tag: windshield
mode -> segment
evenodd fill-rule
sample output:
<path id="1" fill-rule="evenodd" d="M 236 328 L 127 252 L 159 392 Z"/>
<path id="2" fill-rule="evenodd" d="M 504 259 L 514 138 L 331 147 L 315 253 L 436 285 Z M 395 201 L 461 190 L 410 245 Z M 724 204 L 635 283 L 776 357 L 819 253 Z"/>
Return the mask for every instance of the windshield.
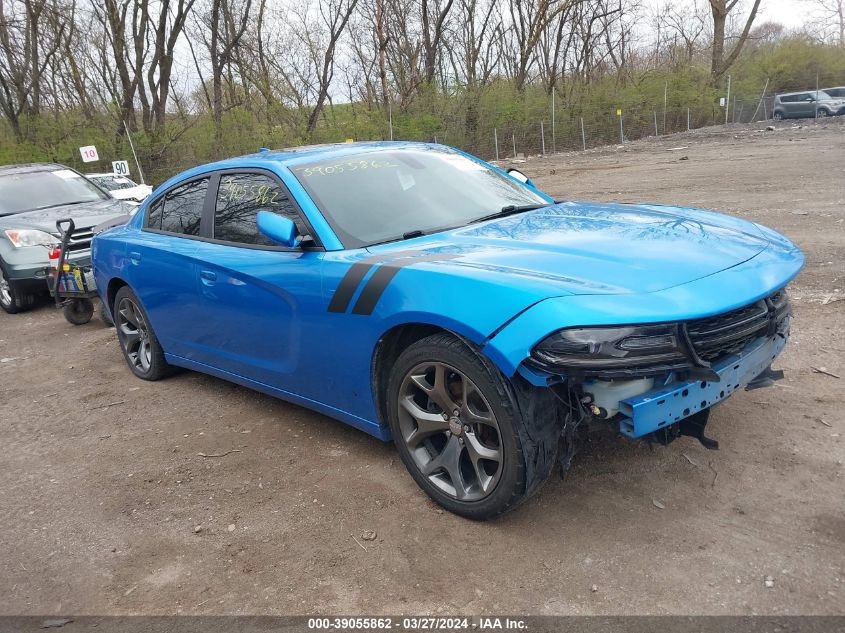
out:
<path id="1" fill-rule="evenodd" d="M 293 168 L 293 172 L 320 209 L 346 248 L 356 248 L 382 242 L 402 239 L 403 235 L 418 231 L 429 233 L 448 228 L 465 225 L 478 218 L 501 211 L 504 207 L 548 204 L 548 200 L 510 177 L 454 151 L 438 147 L 415 147 L 365 153 L 305 164 Z"/>
<path id="2" fill-rule="evenodd" d="M 72 170 L 61 169 L 53 171 L 40 171 L 0 175 L 0 215 L 8 215 L 33 210 L 62 205 L 98 201 L 108 197 L 92 183 Z"/>
<path id="3" fill-rule="evenodd" d="M 89 176 L 87 177 L 98 185 L 108 191 L 113 191 L 132 188 L 138 185 L 126 177 L 118 176 Z"/>

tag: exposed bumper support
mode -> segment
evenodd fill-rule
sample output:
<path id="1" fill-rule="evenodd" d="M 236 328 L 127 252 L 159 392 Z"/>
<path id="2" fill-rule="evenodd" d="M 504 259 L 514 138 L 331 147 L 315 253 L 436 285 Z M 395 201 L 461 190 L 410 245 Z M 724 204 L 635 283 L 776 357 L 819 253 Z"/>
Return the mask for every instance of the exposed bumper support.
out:
<path id="1" fill-rule="evenodd" d="M 620 431 L 628 437 L 638 438 L 676 423 L 710 407 L 726 398 L 736 390 L 749 384 L 754 384 L 756 378 L 768 370 L 772 362 L 782 350 L 787 340 L 786 334 L 775 334 L 774 336 L 758 339 L 739 354 L 727 358 L 713 364 L 712 369 L 719 378 L 718 382 L 704 380 L 698 381 L 674 382 L 620 402 L 620 412 L 625 416 L 620 422 Z"/>

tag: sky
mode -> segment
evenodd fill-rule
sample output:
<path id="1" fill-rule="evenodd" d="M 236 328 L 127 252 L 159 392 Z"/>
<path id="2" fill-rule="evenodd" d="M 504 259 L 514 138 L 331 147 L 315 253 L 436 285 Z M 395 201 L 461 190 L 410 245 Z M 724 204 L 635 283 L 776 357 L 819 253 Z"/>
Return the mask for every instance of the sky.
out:
<path id="1" fill-rule="evenodd" d="M 762 0 L 755 23 L 762 23 L 767 21 L 778 22 L 789 28 L 799 27 L 803 25 L 807 14 L 810 7 L 810 3 L 800 0 Z"/>

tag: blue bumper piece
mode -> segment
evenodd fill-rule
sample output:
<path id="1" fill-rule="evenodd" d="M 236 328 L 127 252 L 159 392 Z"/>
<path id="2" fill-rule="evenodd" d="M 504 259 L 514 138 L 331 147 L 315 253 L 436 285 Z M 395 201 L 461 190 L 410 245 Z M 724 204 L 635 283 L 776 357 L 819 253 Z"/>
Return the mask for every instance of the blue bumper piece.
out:
<path id="1" fill-rule="evenodd" d="M 628 437 L 638 438 L 682 420 L 727 398 L 730 394 L 746 385 L 768 367 L 785 346 L 787 339 L 780 334 L 751 343 L 742 353 L 724 359 L 712 366 L 720 378 L 720 382 L 706 381 L 674 382 L 620 402 L 620 411 L 625 417 L 620 422 L 620 431 Z"/>

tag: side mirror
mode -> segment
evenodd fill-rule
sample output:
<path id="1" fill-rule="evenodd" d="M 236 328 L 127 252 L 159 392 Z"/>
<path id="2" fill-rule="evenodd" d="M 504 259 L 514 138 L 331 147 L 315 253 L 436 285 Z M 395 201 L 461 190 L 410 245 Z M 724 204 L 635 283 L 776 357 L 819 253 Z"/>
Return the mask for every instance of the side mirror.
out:
<path id="1" fill-rule="evenodd" d="M 508 174 L 517 180 L 531 187 L 536 189 L 536 187 L 529 177 L 522 172 L 514 168 L 507 169 Z"/>
<path id="2" fill-rule="evenodd" d="M 272 241 L 286 247 L 293 248 L 299 245 L 297 234 L 296 226 L 293 221 L 287 218 L 268 211 L 258 211 L 256 218 L 257 229 L 266 237 Z"/>

